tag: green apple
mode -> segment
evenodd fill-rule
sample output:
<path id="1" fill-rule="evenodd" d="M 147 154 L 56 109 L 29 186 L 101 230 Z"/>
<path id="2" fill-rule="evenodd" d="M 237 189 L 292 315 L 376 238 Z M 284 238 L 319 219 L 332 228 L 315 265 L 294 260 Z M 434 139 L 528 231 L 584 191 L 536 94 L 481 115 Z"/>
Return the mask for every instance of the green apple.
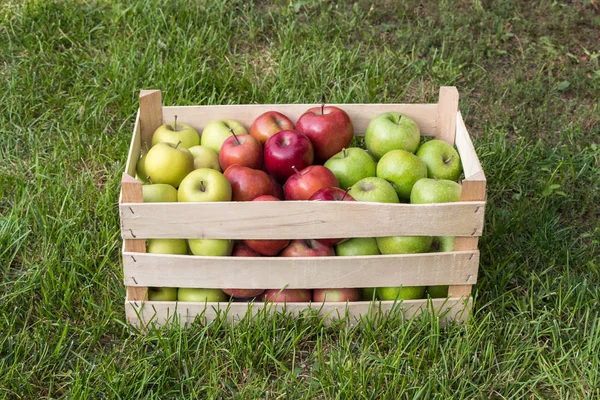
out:
<path id="1" fill-rule="evenodd" d="M 162 184 L 158 183 L 156 184 L 150 184 L 142 185 L 143 195 L 143 202 L 177 202 L 177 190 L 172 186 L 168 184 Z"/>
<path id="2" fill-rule="evenodd" d="M 188 255 L 188 247 L 186 239 L 148 239 L 146 251 L 147 253 L 160 254 L 173 254 Z"/>
<path id="3" fill-rule="evenodd" d="M 232 252 L 233 246 L 233 241 L 226 239 L 188 239 L 188 244 L 192 254 L 199 256 L 230 256 Z"/>
<path id="4" fill-rule="evenodd" d="M 458 153 L 453 146 L 442 140 L 433 139 L 424 143 L 417 150 L 416 155 L 426 164 L 428 173 L 427 177 L 432 178 L 445 179 L 455 181 L 459 179 L 462 170 L 461 161 Z"/>
<path id="5" fill-rule="evenodd" d="M 231 185 L 222 173 L 213 169 L 207 168 L 200 168 L 189 173 L 182 181 L 178 191 L 178 202 L 210 202 L 231 201 L 232 197 L 232 190 Z"/>
<path id="6" fill-rule="evenodd" d="M 433 237 L 429 236 L 390 236 L 386 237 L 380 237 L 376 238 L 377 244 L 381 254 L 408 254 L 429 252 L 432 245 Z"/>
<path id="7" fill-rule="evenodd" d="M 439 285 L 435 286 L 431 286 L 427 287 L 427 294 L 432 298 L 447 298 L 448 296 L 448 289 L 449 289 L 448 285 Z"/>
<path id="8" fill-rule="evenodd" d="M 347 193 L 357 201 L 366 202 L 399 203 L 399 200 L 396 191 L 392 185 L 384 179 L 376 177 L 368 177 L 362 179 L 353 185 Z"/>
<path id="9" fill-rule="evenodd" d="M 245 127 L 235 120 L 227 119 L 223 120 L 216 120 L 211 122 L 203 129 L 200 142 L 201 145 L 210 148 L 218 154 L 225 140 L 232 135 L 232 130 L 237 135 L 247 134 L 248 133 Z"/>
<path id="10" fill-rule="evenodd" d="M 354 147 L 345 149 L 334 155 L 324 163 L 324 166 L 331 170 L 338 180 L 341 189 L 346 189 L 360 180 L 367 177 L 374 177 L 376 172 L 376 164 L 372 157 L 363 149 Z"/>
<path id="11" fill-rule="evenodd" d="M 455 237 L 453 236 L 435 236 L 433 240 L 432 250 L 438 252 L 450 252 L 454 251 L 454 247 Z"/>
<path id="12" fill-rule="evenodd" d="M 192 288 L 179 288 L 177 296 L 178 301 L 187 302 L 223 302 L 228 301 L 228 296 L 220 289 Z"/>
<path id="13" fill-rule="evenodd" d="M 150 179 L 153 184 L 160 183 L 165 183 L 177 188 L 185 176 L 189 174 L 193 169 L 194 162 L 192 154 L 186 148 L 179 145 L 174 145 L 170 143 L 158 143 L 149 150 L 146 156 L 145 165 L 145 170 Z"/>
<path id="14" fill-rule="evenodd" d="M 177 294 L 178 288 L 166 287 L 148 287 L 148 301 L 177 301 Z"/>
<path id="15" fill-rule="evenodd" d="M 170 143 L 174 145 L 180 142 L 182 147 L 189 148 L 200 144 L 200 138 L 197 131 L 191 126 L 187 124 L 177 122 L 177 116 L 175 116 L 174 122 L 165 124 L 158 127 L 153 134 L 152 139 L 152 147 L 159 143 Z"/>
<path id="16" fill-rule="evenodd" d="M 443 203 L 460 201 L 462 186 L 456 182 L 449 180 L 439 179 L 423 178 L 416 182 L 411 193 L 410 198 L 411 203 L 416 204 Z"/>
<path id="17" fill-rule="evenodd" d="M 145 184 L 149 182 L 147 178 L 147 174 L 145 168 L 145 162 L 146 158 L 145 155 L 141 155 L 141 156 L 138 160 L 136 167 L 136 179 Z"/>
<path id="18" fill-rule="evenodd" d="M 380 287 L 376 289 L 377 297 L 382 300 L 406 300 L 419 299 L 424 298 L 425 294 L 426 287 L 422 286 L 402 286 L 400 287 Z"/>
<path id="19" fill-rule="evenodd" d="M 222 172 L 219 160 L 218 154 L 213 150 L 209 148 L 204 146 L 199 145 L 189 148 L 189 150 L 192 154 L 194 158 L 194 169 L 209 168 Z"/>
<path id="20" fill-rule="evenodd" d="M 363 237 L 359 238 L 352 238 L 344 241 L 340 243 L 335 246 L 335 251 L 337 256 L 348 256 L 371 255 L 377 255 L 381 254 L 377 245 L 376 239 L 368 237 Z"/>
<path id="21" fill-rule="evenodd" d="M 420 158 L 413 154 L 404 150 L 392 150 L 382 156 L 377 165 L 376 172 L 376 176 L 386 180 L 392 184 L 398 195 L 401 202 L 409 202 L 411 191 L 414 185 L 419 179 L 427 177 L 427 166 Z"/>
<path id="22" fill-rule="evenodd" d="M 377 161 L 386 153 L 392 150 L 400 149 L 413 153 L 416 151 L 420 143 L 420 131 L 418 125 L 412 119 L 405 115 L 395 112 L 387 112 L 378 115 L 369 122 L 365 132 L 365 144 L 370 153 Z"/>

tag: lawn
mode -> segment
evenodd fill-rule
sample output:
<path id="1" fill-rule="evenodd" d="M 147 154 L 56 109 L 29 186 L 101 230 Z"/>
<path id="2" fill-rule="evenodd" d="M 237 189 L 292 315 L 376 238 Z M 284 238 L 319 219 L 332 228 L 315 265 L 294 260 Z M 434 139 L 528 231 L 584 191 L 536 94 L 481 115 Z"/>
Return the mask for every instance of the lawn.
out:
<path id="1" fill-rule="evenodd" d="M 313 0 L 239 1 L 0 0 L 0 398 L 17 399 L 61 398 L 249 398 L 566 399 L 600 398 L 600 41 L 600 14 L 597 0 L 547 1 L 325 1 Z M 394 314 L 374 324 L 325 326 L 315 315 L 263 317 L 233 326 L 217 323 L 136 333 L 124 321 L 124 290 L 120 258 L 121 243 L 117 203 L 119 186 L 141 89 L 162 89 L 164 105 L 319 102 L 322 97 L 338 103 L 436 102 L 440 85 L 456 85 L 461 94 L 460 107 L 487 175 L 488 191 L 485 232 L 480 241 L 481 263 L 472 318 L 467 324 L 443 327 L 430 315 L 404 322 Z"/>

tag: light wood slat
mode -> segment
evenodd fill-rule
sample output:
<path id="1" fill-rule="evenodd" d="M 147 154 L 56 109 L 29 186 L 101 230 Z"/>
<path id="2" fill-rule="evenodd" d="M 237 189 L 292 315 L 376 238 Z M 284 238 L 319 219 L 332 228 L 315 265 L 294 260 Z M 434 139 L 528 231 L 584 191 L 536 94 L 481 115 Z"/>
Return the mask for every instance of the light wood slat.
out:
<path id="1" fill-rule="evenodd" d="M 458 111 L 456 121 L 456 136 L 455 143 L 460 156 L 463 169 L 466 179 L 485 180 L 485 176 L 470 136 L 465 126 L 461 113 Z"/>
<path id="2" fill-rule="evenodd" d="M 224 313 L 227 320 L 234 324 L 248 315 L 255 319 L 258 313 L 271 312 L 285 312 L 294 315 L 298 315 L 311 309 L 318 310 L 319 315 L 323 317 L 326 324 L 338 319 L 342 319 L 352 323 L 360 322 L 361 318 L 365 318 L 388 315 L 395 310 L 399 311 L 398 315 L 408 319 L 412 318 L 427 310 L 434 313 L 439 319 L 442 326 L 454 321 L 463 323 L 467 321 L 473 304 L 472 298 L 463 299 L 459 298 L 449 298 L 451 299 L 409 300 L 401 302 L 387 301 L 339 303 L 264 303 L 260 302 L 250 303 L 217 303 L 147 302 L 125 301 L 125 308 L 128 321 L 140 329 L 150 324 L 163 325 L 175 322 L 183 326 L 190 325 L 199 315 L 201 322 L 205 324 L 211 322 Z"/>
<path id="3" fill-rule="evenodd" d="M 126 163 L 125 172 L 131 177 L 135 178 L 136 172 L 137 162 L 139 158 L 141 149 L 140 124 L 140 114 L 138 110 L 134 127 L 131 141 Z"/>
<path id="4" fill-rule="evenodd" d="M 457 116 L 459 98 L 459 94 L 456 87 L 441 87 L 439 97 L 437 118 L 436 135 L 438 139 L 443 140 L 452 145 L 455 143 L 456 118 Z"/>
<path id="5" fill-rule="evenodd" d="M 200 133 L 209 122 L 220 119 L 233 119 L 241 123 L 248 129 L 255 118 L 264 112 L 272 110 L 278 111 L 286 115 L 295 123 L 300 116 L 311 107 L 317 107 L 321 104 L 276 104 L 258 105 L 246 104 L 242 105 L 187 106 L 175 106 L 163 107 L 164 121 L 171 122 L 176 114 L 179 121 L 190 124 Z M 363 135 L 370 120 L 377 115 L 384 112 L 395 111 L 405 114 L 415 120 L 424 136 L 434 136 L 438 133 L 436 128 L 438 104 L 327 104 L 339 107 L 348 113 L 352 120 L 356 135 Z"/>
<path id="6" fill-rule="evenodd" d="M 141 143 L 144 154 L 151 146 L 152 136 L 156 129 L 163 124 L 162 103 L 162 95 L 160 90 L 142 90 L 139 97 L 140 107 L 140 119 L 141 139 Z"/>
<path id="7" fill-rule="evenodd" d="M 385 236 L 406 235 L 442 236 L 446 235 L 463 236 L 477 235 L 483 228 L 483 202 L 467 202 L 417 205 L 350 202 L 323 202 L 288 201 L 284 202 L 249 202 L 120 204 L 122 238 L 217 238 L 240 239 L 288 239 Z"/>
<path id="8" fill-rule="evenodd" d="M 124 275 L 125 284 L 130 286 L 185 287 L 225 288 L 342 288 L 349 287 L 408 286 L 431 286 L 429 285 L 476 283 L 479 259 L 479 251 L 394 255 L 342 257 L 274 257 L 270 258 L 256 257 L 204 257 L 181 255 L 146 254 L 129 252 L 123 253 Z"/>

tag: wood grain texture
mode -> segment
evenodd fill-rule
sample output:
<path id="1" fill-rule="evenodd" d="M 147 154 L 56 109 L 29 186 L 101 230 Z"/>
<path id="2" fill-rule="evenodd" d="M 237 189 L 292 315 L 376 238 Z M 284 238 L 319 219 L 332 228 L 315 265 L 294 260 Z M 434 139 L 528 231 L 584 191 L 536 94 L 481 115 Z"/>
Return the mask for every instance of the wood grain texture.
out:
<path id="1" fill-rule="evenodd" d="M 121 185 L 121 199 L 131 204 L 143 201 L 142 184 L 127 173 L 123 173 Z M 123 245 L 122 254 L 126 252 L 145 253 L 146 250 L 145 239 L 135 239 L 125 239 Z M 139 301 L 148 299 L 147 287 L 127 287 L 127 295 L 129 299 Z M 121 222 L 123 219 L 121 215 Z"/>
<path id="2" fill-rule="evenodd" d="M 147 254 L 130 252 L 123 253 L 124 281 L 127 286 L 186 287 L 225 288 L 329 288 L 399 286 L 428 286 L 432 285 L 476 283 L 479 260 L 479 251 L 392 255 L 339 257 L 274 257 L 270 258 L 258 257 L 208 257 L 177 255 Z"/>
<path id="3" fill-rule="evenodd" d="M 255 118 L 266 111 L 275 110 L 280 112 L 287 116 L 295 123 L 300 116 L 311 107 L 317 107 L 321 104 L 277 104 L 255 105 L 248 104 L 244 105 L 186 106 L 163 107 L 164 121 L 171 122 L 176 114 L 179 121 L 190 124 L 200 133 L 209 122 L 220 119 L 233 119 L 241 123 L 248 129 Z M 329 104 L 340 108 L 347 112 L 352 119 L 356 135 L 363 135 L 370 120 L 377 115 L 384 112 L 395 111 L 408 115 L 419 125 L 422 136 L 435 136 L 438 132 L 436 128 L 438 105 L 434 104 Z"/>
<path id="4" fill-rule="evenodd" d="M 475 180 L 481 180 L 482 176 L 485 181 L 485 176 L 470 136 L 466 128 L 460 112 L 458 112 L 456 120 L 456 134 L 455 143 L 460 156 L 465 178 Z"/>
<path id="5" fill-rule="evenodd" d="M 285 312 L 295 316 L 314 309 L 323 318 L 325 323 L 330 323 L 334 320 L 341 319 L 353 324 L 358 323 L 364 318 L 371 318 L 397 312 L 399 317 L 410 319 L 426 311 L 432 312 L 439 318 L 442 325 L 452 322 L 467 322 L 472 306 L 472 299 L 450 298 L 451 299 L 409 300 L 401 302 L 387 301 L 339 303 L 264 303 L 260 302 L 250 303 L 219 303 L 165 302 L 148 302 L 126 301 L 125 306 L 128 321 L 138 328 L 142 328 L 152 324 L 163 325 L 174 323 L 186 326 L 192 323 L 198 316 L 203 324 L 212 322 L 219 316 L 224 316 L 229 322 L 234 324 L 244 318 L 254 318 L 260 313 L 278 313 Z"/>
<path id="6" fill-rule="evenodd" d="M 131 141 L 126 163 L 125 172 L 130 176 L 134 178 L 136 177 L 136 169 L 138 160 L 139 160 L 141 148 L 140 123 L 140 114 L 138 110 L 134 127 Z"/>
<path id="7" fill-rule="evenodd" d="M 459 99 L 459 95 L 456 87 L 441 87 L 440 90 L 438 106 L 436 132 L 436 137 L 441 140 L 443 140 L 452 145 L 455 143 L 456 120 L 457 116 Z"/>
<path id="8" fill-rule="evenodd" d="M 160 90 L 142 90 L 139 97 L 140 107 L 140 121 L 141 143 L 144 154 L 151 146 L 152 135 L 157 128 L 163 124 L 162 101 L 162 95 Z"/>
<path id="9" fill-rule="evenodd" d="M 290 239 L 416 235 L 437 236 L 470 236 L 482 231 L 484 202 L 468 202 L 418 205 L 353 202 L 324 202 L 287 201 L 283 202 L 250 202 L 121 204 L 122 238 L 194 238 L 253 239 Z"/>

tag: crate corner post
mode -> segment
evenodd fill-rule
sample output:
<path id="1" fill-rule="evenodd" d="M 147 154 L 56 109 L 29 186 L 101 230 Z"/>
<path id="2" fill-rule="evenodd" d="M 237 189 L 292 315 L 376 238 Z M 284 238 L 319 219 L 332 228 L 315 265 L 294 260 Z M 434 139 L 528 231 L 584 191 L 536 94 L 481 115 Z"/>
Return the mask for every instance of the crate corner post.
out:
<path id="1" fill-rule="evenodd" d="M 152 135 L 157 128 L 163 124 L 162 97 L 162 92 L 159 90 L 140 90 L 139 100 L 141 141 L 142 149 L 146 152 L 151 147 Z"/>
<path id="2" fill-rule="evenodd" d="M 437 116 L 437 121 L 436 138 L 445 141 L 454 146 L 455 138 L 456 118 L 458 110 L 459 100 L 459 94 L 457 88 L 453 86 L 444 86 L 440 87 Z"/>

